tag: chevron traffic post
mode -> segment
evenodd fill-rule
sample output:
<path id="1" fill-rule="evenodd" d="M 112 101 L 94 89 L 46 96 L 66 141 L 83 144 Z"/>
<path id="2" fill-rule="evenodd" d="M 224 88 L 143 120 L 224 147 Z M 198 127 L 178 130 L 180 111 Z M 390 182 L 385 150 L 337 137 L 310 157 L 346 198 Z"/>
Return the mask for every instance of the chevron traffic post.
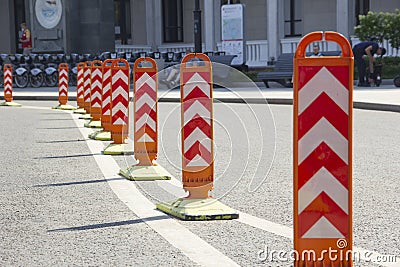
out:
<path id="1" fill-rule="evenodd" d="M 86 62 L 79 62 L 77 65 L 77 98 L 76 98 L 78 109 L 74 111 L 74 113 L 81 114 L 85 114 L 86 112 L 86 110 L 84 108 L 84 69 L 86 65 Z"/>
<path id="2" fill-rule="evenodd" d="M 3 68 L 4 74 L 4 98 L 5 102 L 1 102 L 0 105 L 1 106 L 10 106 L 19 107 L 22 105 L 13 101 L 12 90 L 13 92 L 13 84 L 12 69 L 12 65 L 10 64 L 5 64 Z"/>
<path id="3" fill-rule="evenodd" d="M 171 179 L 171 175 L 163 168 L 155 162 L 158 151 L 158 98 L 157 100 L 158 84 L 157 64 L 154 59 L 147 57 L 143 57 L 136 60 L 134 66 L 134 153 L 135 157 L 138 163 L 124 170 L 120 170 L 120 174 L 130 180 L 162 180 Z"/>
<path id="4" fill-rule="evenodd" d="M 129 129 L 129 91 L 130 87 L 129 76 L 130 67 L 128 62 L 124 59 L 117 59 L 112 62 L 111 69 L 111 84 L 112 96 L 111 113 L 112 119 L 111 132 L 111 136 L 114 142 L 105 147 L 103 153 L 109 155 L 133 154 L 133 145 L 125 142 L 128 137 Z"/>
<path id="5" fill-rule="evenodd" d="M 54 107 L 52 108 L 54 109 L 69 110 L 75 110 L 76 108 L 70 105 L 68 105 L 68 81 L 69 77 L 68 75 L 69 71 L 69 67 L 67 63 L 60 63 L 58 70 L 59 77 L 58 81 L 59 81 L 58 87 L 59 95 L 58 99 L 59 101 L 59 105 Z"/>
<path id="6" fill-rule="evenodd" d="M 341 267 L 352 266 L 352 105 L 353 75 L 353 57 L 351 47 L 346 38 L 337 32 L 314 32 L 303 37 L 298 46 L 294 60 L 294 192 L 294 247 L 300 257 L 296 259 L 295 266 L 323 266 Z M 305 50 L 310 43 L 324 40 L 336 42 L 341 47 L 342 57 L 305 57 Z M 313 257 L 307 256 L 311 250 Z M 334 250 L 338 253 L 325 253 Z"/>
<path id="7" fill-rule="evenodd" d="M 90 119 L 92 118 L 90 113 L 91 97 L 91 62 L 88 61 L 83 68 L 83 104 L 84 106 L 85 114 L 78 118 L 83 119 Z"/>
<path id="8" fill-rule="evenodd" d="M 239 216 L 237 212 L 209 196 L 209 191 L 213 189 L 214 183 L 213 113 L 212 70 L 211 60 L 204 54 L 191 53 L 184 57 L 180 68 L 181 86 L 181 115 L 182 157 L 182 177 L 183 187 L 188 193 L 187 197 L 168 202 L 164 202 L 157 204 L 157 208 L 167 213 L 184 220 L 200 220 L 233 219 Z"/>
<path id="9" fill-rule="evenodd" d="M 110 141 L 111 139 L 111 91 L 112 93 L 111 86 L 111 68 L 112 62 L 116 59 L 108 59 L 103 62 L 102 71 L 102 85 L 101 118 L 101 126 L 103 129 L 95 132 L 89 135 L 89 138 L 97 140 L 106 141 Z"/>
<path id="10" fill-rule="evenodd" d="M 91 86 L 90 93 L 91 97 L 90 102 L 90 113 L 92 117 L 91 121 L 84 124 L 85 127 L 92 128 L 101 128 L 101 124 L 102 98 L 102 71 L 103 65 L 102 61 L 98 60 L 91 61 L 91 80 L 90 84 Z"/>

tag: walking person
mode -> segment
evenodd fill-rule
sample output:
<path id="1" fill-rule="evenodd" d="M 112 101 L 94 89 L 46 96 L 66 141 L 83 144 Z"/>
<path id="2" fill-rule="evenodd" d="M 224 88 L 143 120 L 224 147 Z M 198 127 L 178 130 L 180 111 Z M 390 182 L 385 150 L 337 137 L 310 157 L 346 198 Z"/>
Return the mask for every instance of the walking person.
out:
<path id="1" fill-rule="evenodd" d="M 32 36 L 30 31 L 27 27 L 25 22 L 24 22 L 19 26 L 21 26 L 22 34 L 21 39 L 19 40 L 22 44 L 23 52 L 24 55 L 28 55 L 31 53 L 32 47 Z"/>
<path id="2" fill-rule="evenodd" d="M 385 48 L 381 47 L 375 42 L 368 41 L 366 42 L 361 42 L 357 44 L 353 47 L 353 51 L 355 62 L 357 66 L 359 79 L 358 86 L 364 86 L 368 87 L 373 80 L 374 66 L 374 60 L 375 62 L 374 54 L 380 55 L 382 57 L 386 52 Z M 365 79 L 366 73 L 366 66 L 363 57 L 365 55 L 367 55 L 369 59 L 369 72 L 367 82 Z"/>

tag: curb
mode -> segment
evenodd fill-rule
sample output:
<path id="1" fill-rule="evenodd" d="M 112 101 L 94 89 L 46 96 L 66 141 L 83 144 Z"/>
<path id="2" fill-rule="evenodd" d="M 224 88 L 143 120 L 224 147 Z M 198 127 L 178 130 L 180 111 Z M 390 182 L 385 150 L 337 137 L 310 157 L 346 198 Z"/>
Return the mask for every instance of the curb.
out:
<path id="1" fill-rule="evenodd" d="M 214 103 L 221 103 L 244 104 L 263 104 L 288 105 L 293 105 L 293 99 L 279 98 L 222 98 L 214 98 Z M 377 103 L 359 102 L 353 102 L 353 108 L 358 109 L 381 111 L 396 112 L 400 113 L 400 105 L 386 104 Z M 39 101 L 58 101 L 58 96 L 21 96 L 13 96 L 13 100 L 21 100 L 30 101 L 34 100 Z M 166 97 L 159 98 L 159 102 L 170 103 L 180 103 L 180 98 Z M 76 97 L 72 96 L 73 97 L 69 97 L 68 101 L 76 101 Z M 4 100 L 4 96 L 0 96 L 0 100 Z M 129 100 L 132 101 L 132 99 Z"/>

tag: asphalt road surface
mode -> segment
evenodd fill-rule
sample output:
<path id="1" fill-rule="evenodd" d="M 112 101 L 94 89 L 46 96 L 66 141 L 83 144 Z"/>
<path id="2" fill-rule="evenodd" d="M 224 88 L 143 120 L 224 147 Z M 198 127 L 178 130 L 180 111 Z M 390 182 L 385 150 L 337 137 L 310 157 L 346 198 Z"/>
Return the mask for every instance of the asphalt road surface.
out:
<path id="1" fill-rule="evenodd" d="M 98 162 L 115 162 L 120 169 L 134 163 L 133 156 L 104 156 L 95 148 L 105 146 L 107 142 L 87 141 L 86 133 L 94 130 L 82 127 L 83 123 L 76 115 L 50 109 L 56 102 L 21 101 L 23 108 L 0 108 L 1 133 L 0 208 L 0 266 L 61 266 L 65 265 L 88 266 L 98 265 L 183 266 L 209 265 L 206 259 L 219 261 L 218 265 L 265 266 L 290 266 L 292 262 L 261 260 L 260 251 L 282 250 L 289 252 L 293 247 L 291 236 L 293 216 L 292 185 L 292 106 L 271 105 L 215 104 L 215 188 L 211 195 L 240 212 L 240 219 L 229 221 L 183 222 L 160 214 L 145 205 L 176 198 L 182 191 L 179 187 L 180 173 L 180 111 L 178 103 L 159 103 L 159 163 L 173 175 L 174 179 L 168 182 L 130 182 L 116 175 L 105 178 L 109 166 Z M 364 261 L 355 262 L 355 266 L 400 266 L 400 202 L 398 198 L 400 187 L 399 173 L 400 163 L 399 151 L 400 113 L 355 110 L 353 140 L 353 227 L 354 245 L 359 251 L 376 252 L 380 256 L 390 255 L 397 256 L 397 263 L 390 265 L 383 262 L 375 264 Z M 176 226 L 180 228 L 168 236 L 168 229 Z M 131 199 L 138 195 L 146 196 L 130 203 Z M 144 214 L 155 215 L 142 221 Z"/>

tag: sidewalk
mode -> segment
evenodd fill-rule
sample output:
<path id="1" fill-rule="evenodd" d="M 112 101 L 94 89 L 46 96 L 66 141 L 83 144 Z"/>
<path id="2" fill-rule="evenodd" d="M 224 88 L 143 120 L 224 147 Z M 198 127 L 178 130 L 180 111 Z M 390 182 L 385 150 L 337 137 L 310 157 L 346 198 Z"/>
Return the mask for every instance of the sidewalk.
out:
<path id="1" fill-rule="evenodd" d="M 292 104 L 293 100 L 293 89 L 284 87 L 277 83 L 271 82 L 270 88 L 266 88 L 262 82 L 252 84 L 248 83 L 238 83 L 229 88 L 214 88 L 214 99 L 217 101 L 233 103 L 265 103 L 266 101 L 271 104 Z M 400 112 L 400 88 L 395 87 L 392 80 L 384 80 L 380 87 L 360 87 L 354 86 L 353 100 L 355 108 L 376 110 Z M 15 100 L 58 100 L 58 89 L 54 87 L 53 88 L 44 87 L 40 88 L 13 88 L 13 96 Z M 159 84 L 159 94 L 160 102 L 180 102 L 180 93 L 178 89 L 174 89 L 170 90 Z M 76 87 L 69 87 L 69 101 L 76 101 Z M 4 99 L 1 94 L 0 99 Z M 131 89 L 131 98 L 132 96 L 132 87 Z"/>

